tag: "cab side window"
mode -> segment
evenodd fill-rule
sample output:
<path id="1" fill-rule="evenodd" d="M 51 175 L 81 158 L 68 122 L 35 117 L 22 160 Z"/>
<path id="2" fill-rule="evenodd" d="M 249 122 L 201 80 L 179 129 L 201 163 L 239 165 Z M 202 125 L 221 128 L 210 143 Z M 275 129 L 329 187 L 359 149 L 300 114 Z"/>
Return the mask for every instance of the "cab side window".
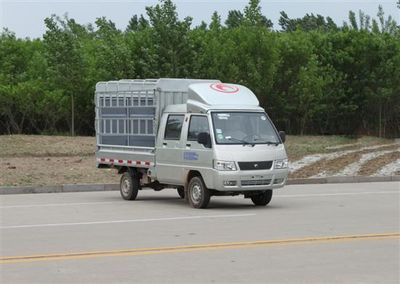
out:
<path id="1" fill-rule="evenodd" d="M 209 133 L 209 129 L 208 118 L 205 116 L 198 116 L 192 115 L 190 121 L 187 140 L 190 141 L 197 141 L 197 137 L 199 133 L 204 132 Z"/>
<path id="2" fill-rule="evenodd" d="M 169 140 L 179 140 L 180 138 L 184 116 L 185 115 L 169 115 L 165 131 L 164 139 Z"/>

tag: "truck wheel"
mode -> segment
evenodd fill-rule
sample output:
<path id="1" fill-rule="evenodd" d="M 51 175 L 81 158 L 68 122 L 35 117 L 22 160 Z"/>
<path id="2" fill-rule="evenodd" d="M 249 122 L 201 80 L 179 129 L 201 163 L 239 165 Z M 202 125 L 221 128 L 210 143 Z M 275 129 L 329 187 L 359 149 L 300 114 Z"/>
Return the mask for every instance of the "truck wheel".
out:
<path id="1" fill-rule="evenodd" d="M 124 172 L 121 177 L 120 184 L 120 192 L 123 199 L 128 200 L 135 200 L 137 196 L 139 188 L 139 180 L 129 172 Z"/>
<path id="2" fill-rule="evenodd" d="M 184 187 L 178 187 L 177 189 L 178 195 L 179 193 L 180 198 L 184 199 L 185 197 Z"/>
<path id="3" fill-rule="evenodd" d="M 201 177 L 197 176 L 194 176 L 190 181 L 188 185 L 188 200 L 190 205 L 194 208 L 206 208 L 210 200 L 210 192 L 206 187 Z"/>
<path id="4" fill-rule="evenodd" d="M 272 198 L 273 192 L 272 190 L 267 190 L 263 192 L 262 192 L 259 194 L 255 195 L 251 197 L 252 202 L 257 206 L 266 206 L 270 202 Z"/>

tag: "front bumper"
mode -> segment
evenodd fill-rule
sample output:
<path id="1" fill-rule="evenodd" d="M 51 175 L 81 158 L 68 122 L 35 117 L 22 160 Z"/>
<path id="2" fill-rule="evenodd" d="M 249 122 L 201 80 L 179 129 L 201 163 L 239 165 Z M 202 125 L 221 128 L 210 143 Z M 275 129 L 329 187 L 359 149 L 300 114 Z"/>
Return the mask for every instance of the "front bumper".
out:
<path id="1" fill-rule="evenodd" d="M 220 191 L 253 191 L 270 189 L 274 189 L 283 187 L 286 183 L 288 175 L 288 169 L 272 169 L 268 170 L 264 170 L 242 171 L 241 170 L 235 171 L 221 171 L 213 170 L 213 189 Z"/>

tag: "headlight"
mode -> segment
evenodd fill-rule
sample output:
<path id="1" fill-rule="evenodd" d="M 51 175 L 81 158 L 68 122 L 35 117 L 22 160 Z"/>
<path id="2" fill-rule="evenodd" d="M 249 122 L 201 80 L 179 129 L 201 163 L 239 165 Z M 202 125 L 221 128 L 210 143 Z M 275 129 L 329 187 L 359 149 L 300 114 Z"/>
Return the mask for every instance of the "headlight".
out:
<path id="1" fill-rule="evenodd" d="M 235 163 L 236 162 L 230 161 L 224 161 L 214 160 L 214 169 L 222 171 L 233 171 L 237 170 Z"/>
<path id="2" fill-rule="evenodd" d="M 275 164 L 274 168 L 277 169 L 281 169 L 288 168 L 288 159 L 282 159 L 278 160 L 275 160 Z"/>

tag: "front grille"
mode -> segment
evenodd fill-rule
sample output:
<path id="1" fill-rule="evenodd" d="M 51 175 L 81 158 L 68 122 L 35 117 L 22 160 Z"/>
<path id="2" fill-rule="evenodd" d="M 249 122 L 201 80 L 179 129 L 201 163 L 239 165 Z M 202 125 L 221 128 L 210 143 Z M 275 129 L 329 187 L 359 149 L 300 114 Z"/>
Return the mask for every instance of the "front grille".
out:
<path id="1" fill-rule="evenodd" d="M 273 161 L 257 161 L 253 162 L 238 162 L 238 163 L 240 170 L 263 170 L 270 169 L 272 166 Z"/>
<path id="2" fill-rule="evenodd" d="M 242 186 L 247 186 L 264 185 L 269 185 L 271 183 L 271 179 L 263 179 L 261 180 L 242 180 L 241 183 Z"/>

